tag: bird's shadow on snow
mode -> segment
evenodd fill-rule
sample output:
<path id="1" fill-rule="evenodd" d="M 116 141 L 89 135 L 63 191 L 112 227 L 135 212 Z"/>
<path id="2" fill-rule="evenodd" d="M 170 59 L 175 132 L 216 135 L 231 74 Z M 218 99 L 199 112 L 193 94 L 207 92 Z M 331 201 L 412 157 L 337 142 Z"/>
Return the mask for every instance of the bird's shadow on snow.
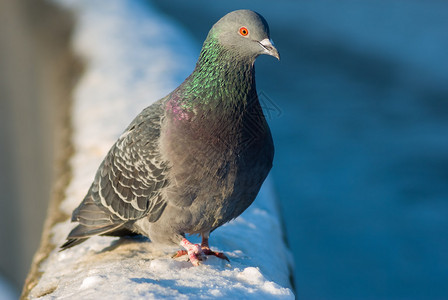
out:
<path id="1" fill-rule="evenodd" d="M 176 279 L 153 279 L 141 277 L 136 277 L 138 278 L 130 278 L 130 281 L 140 285 L 147 285 L 147 284 L 160 286 L 167 287 L 167 288 L 179 286 L 178 280 Z M 202 289 L 201 287 L 192 286 L 188 286 L 182 285 L 182 294 L 198 295 L 201 293 Z"/>
<path id="2" fill-rule="evenodd" d="M 141 278 L 130 278 L 131 281 L 140 284 L 146 284 L 148 283 L 153 284 L 159 284 L 160 282 L 160 280 L 158 280 L 147 278 L 139 277 Z"/>
<path id="3" fill-rule="evenodd" d="M 131 258 L 138 257 L 143 260 L 150 261 L 148 260 L 167 258 L 171 257 L 179 248 L 167 247 L 163 247 L 159 245 L 153 243 L 146 237 L 139 235 L 134 236 L 127 236 L 112 240 L 102 248 L 98 247 L 96 249 L 93 253 L 99 257 L 106 257 L 112 253 L 122 258 Z"/>
<path id="4" fill-rule="evenodd" d="M 112 243 L 108 246 L 99 251 L 98 253 L 103 253 L 113 251 L 120 247 L 122 247 L 128 245 L 133 245 L 145 243 L 149 243 L 151 242 L 148 238 L 141 235 L 137 235 L 135 236 L 125 236 L 115 240 L 111 242 Z M 144 252 L 143 250 L 140 252 Z"/>

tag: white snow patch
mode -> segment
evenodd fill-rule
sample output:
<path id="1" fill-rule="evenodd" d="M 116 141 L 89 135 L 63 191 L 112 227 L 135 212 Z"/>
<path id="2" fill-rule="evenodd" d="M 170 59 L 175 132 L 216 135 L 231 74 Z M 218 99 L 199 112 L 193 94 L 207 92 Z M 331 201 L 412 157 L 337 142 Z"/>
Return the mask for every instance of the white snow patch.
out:
<path id="1" fill-rule="evenodd" d="M 264 282 L 264 280 L 263 276 L 260 271 L 259 268 L 251 267 L 246 267 L 242 272 L 237 275 L 237 277 L 249 283 L 254 284 L 259 284 Z"/>
<path id="2" fill-rule="evenodd" d="M 215 257 L 211 257 L 199 267 L 194 267 L 184 259 L 172 259 L 171 255 L 179 248 L 168 248 L 150 243 L 146 238 L 123 239 L 95 236 L 80 245 L 62 252 L 55 249 L 41 266 L 42 277 L 37 286 L 30 292 L 31 297 L 43 299 L 65 298 L 88 299 L 138 299 L 167 298 L 186 299 L 194 297 L 203 298 L 233 298 L 242 297 L 247 299 L 294 298 L 289 281 L 291 261 L 291 256 L 282 239 L 283 235 L 271 183 L 268 178 L 255 202 L 242 216 L 216 230 L 210 239 L 213 250 L 223 251 L 231 260 L 230 264 Z M 66 191 L 66 197 L 61 206 L 61 210 L 70 214 L 83 198 L 93 179 L 95 172 L 108 149 L 131 121 L 142 109 L 164 96 L 182 82 L 193 69 L 200 49 L 179 26 L 158 14 L 147 1 L 54 0 L 60 4 L 75 12 L 78 20 L 74 40 L 74 48 L 86 62 L 86 69 L 74 93 L 73 114 L 73 139 L 75 153 L 71 160 L 73 178 Z M 52 242 L 60 246 L 74 225 L 68 221 L 54 225 Z"/>
<path id="3" fill-rule="evenodd" d="M 104 281 L 104 277 L 100 276 L 89 276 L 83 280 L 81 285 L 80 288 L 81 290 L 95 287 L 95 286 L 103 283 Z"/>

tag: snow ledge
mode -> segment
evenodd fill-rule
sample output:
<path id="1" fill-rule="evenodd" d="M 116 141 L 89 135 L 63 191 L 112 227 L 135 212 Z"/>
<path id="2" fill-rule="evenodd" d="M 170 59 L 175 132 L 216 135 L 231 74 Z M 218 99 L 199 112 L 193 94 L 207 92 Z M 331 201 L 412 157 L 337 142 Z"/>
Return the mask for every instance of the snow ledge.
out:
<path id="1" fill-rule="evenodd" d="M 294 298 L 290 282 L 291 256 L 284 242 L 280 219 L 271 181 L 268 177 L 255 202 L 243 215 L 213 232 L 210 241 L 212 248 L 224 252 L 230 259 L 230 264 L 212 256 L 198 268 L 183 259 L 172 259 L 171 255 L 178 249 L 161 248 L 144 238 L 127 238 L 95 237 L 80 245 L 59 253 L 57 245 L 40 265 L 42 275 L 36 285 L 29 292 L 29 297 L 42 299 L 65 298 L 97 299 L 102 298 L 133 299 L 144 298 L 232 298 L 241 297 L 249 299 Z M 146 1 L 54 0 L 75 13 L 77 20 L 74 39 L 74 49 L 86 62 L 86 69 L 75 91 L 72 116 L 74 154 L 70 162 L 73 174 L 59 211 L 68 215 L 80 202 L 93 179 L 95 171 L 109 148 L 133 118 L 144 108 L 165 95 L 180 83 L 193 69 L 199 50 L 187 33 L 174 23 L 160 14 Z M 61 245 L 73 225 L 68 220 L 51 227 L 52 244 Z"/>

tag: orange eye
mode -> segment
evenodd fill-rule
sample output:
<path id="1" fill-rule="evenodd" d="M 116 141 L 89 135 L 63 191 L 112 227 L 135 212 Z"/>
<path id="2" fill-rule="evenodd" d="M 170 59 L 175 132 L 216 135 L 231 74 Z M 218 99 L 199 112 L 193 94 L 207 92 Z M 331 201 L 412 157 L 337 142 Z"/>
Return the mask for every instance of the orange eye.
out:
<path id="1" fill-rule="evenodd" d="M 239 33 L 243 36 L 247 36 L 249 34 L 249 30 L 245 27 L 241 27 L 239 30 Z"/>

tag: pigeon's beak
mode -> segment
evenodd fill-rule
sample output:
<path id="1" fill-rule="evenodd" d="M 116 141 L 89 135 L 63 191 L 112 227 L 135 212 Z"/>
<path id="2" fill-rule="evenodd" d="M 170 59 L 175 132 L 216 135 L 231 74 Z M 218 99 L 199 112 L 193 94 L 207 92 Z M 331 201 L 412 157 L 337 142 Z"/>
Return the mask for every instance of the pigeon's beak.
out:
<path id="1" fill-rule="evenodd" d="M 279 60 L 280 60 L 280 56 L 278 51 L 275 47 L 273 41 L 270 39 L 266 38 L 258 42 L 264 50 L 264 54 L 267 54 L 275 57 Z"/>

